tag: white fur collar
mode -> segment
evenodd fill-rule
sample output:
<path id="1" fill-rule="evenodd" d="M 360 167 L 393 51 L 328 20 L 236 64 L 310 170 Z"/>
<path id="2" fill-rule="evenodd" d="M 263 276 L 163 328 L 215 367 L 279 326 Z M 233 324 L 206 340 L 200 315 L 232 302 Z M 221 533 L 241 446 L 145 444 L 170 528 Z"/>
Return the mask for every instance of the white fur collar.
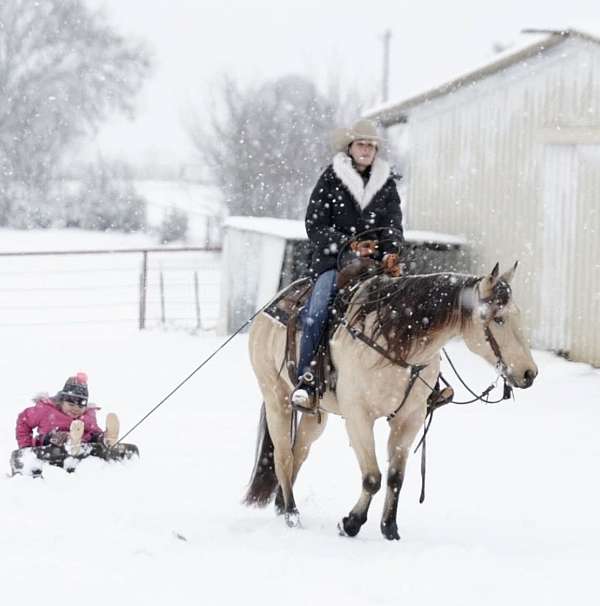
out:
<path id="1" fill-rule="evenodd" d="M 389 164 L 384 160 L 376 157 L 373 163 L 369 180 L 365 186 L 361 177 L 357 171 L 353 168 L 351 159 L 345 152 L 339 152 L 334 156 L 333 163 L 333 169 L 337 177 L 343 182 L 357 202 L 363 211 L 390 177 L 391 171 Z"/>

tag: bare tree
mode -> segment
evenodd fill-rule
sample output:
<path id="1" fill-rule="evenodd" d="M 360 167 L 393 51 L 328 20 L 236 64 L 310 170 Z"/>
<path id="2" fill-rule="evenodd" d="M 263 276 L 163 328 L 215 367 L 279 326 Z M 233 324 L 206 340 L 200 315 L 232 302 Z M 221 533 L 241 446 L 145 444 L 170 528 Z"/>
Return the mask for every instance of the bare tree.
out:
<path id="1" fill-rule="evenodd" d="M 0 215 L 11 215 L 12 190 L 34 190 L 42 194 L 68 146 L 85 133 L 96 127 L 112 110 L 132 114 L 133 100 L 150 68 L 149 54 L 141 45 L 127 41 L 112 29 L 101 14 L 91 11 L 82 0 L 3 0 L 0 6 L 0 186 L 0 205 L 4 197 L 4 206 Z"/>
<path id="2" fill-rule="evenodd" d="M 236 215 L 268 216 L 299 219 L 304 214 L 310 189 L 314 186 L 319 173 L 330 160 L 329 135 L 334 126 L 339 125 L 338 116 L 348 114 L 348 103 L 340 104 L 343 96 L 340 86 L 331 86 L 327 95 L 320 93 L 313 82 L 301 76 L 287 76 L 258 85 L 242 87 L 227 75 L 222 80 L 206 120 L 201 120 L 196 117 L 188 121 L 188 131 L 196 148 L 211 172 L 214 181 L 223 192 L 229 212 Z M 352 95 L 354 117 L 358 113 L 359 99 Z"/>

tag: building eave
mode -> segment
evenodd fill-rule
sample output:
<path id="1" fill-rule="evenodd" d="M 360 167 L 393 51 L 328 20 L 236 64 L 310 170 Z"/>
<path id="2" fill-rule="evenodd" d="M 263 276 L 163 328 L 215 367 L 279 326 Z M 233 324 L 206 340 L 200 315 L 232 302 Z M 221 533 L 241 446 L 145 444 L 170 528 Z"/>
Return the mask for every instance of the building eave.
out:
<path id="1" fill-rule="evenodd" d="M 417 95 L 412 96 L 399 102 L 370 110 L 365 113 L 365 117 L 378 121 L 382 126 L 387 127 L 407 122 L 410 110 L 416 106 L 429 103 L 438 98 L 455 92 L 521 62 L 544 53 L 571 38 L 577 38 L 600 45 L 600 39 L 589 34 L 576 30 L 567 30 L 551 33 L 546 37 L 515 52 L 507 54 L 500 59 L 495 60 L 480 68 L 467 72 L 442 84 Z"/>

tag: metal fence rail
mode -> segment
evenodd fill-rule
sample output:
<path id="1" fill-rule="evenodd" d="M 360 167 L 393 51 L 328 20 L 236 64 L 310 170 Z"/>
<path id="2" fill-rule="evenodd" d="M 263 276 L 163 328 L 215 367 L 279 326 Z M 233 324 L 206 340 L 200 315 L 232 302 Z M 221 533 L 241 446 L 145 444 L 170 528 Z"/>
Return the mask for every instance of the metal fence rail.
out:
<path id="1" fill-rule="evenodd" d="M 150 248 L 0 252 L 0 327 L 13 327 L 100 324 L 137 325 L 139 329 L 160 326 L 181 328 L 192 331 L 209 330 L 215 327 L 217 318 L 220 281 L 220 249 L 216 247 L 163 247 Z"/>

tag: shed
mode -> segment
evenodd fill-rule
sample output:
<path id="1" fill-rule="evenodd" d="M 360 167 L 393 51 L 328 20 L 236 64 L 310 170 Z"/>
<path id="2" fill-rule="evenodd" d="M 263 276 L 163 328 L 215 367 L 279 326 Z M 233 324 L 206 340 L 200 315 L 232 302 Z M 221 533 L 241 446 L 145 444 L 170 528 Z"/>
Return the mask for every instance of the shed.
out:
<path id="1" fill-rule="evenodd" d="M 225 222 L 222 261 L 222 275 L 218 332 L 222 334 L 231 333 L 241 326 L 259 308 L 267 303 L 278 291 L 306 273 L 307 265 L 308 242 L 304 222 L 284 219 L 247 217 L 229 217 Z M 406 242 L 404 259 L 409 273 L 421 273 L 439 271 L 466 271 L 470 264 L 468 244 L 461 238 L 438 233 L 410 231 L 405 231 Z"/>
<path id="2" fill-rule="evenodd" d="M 518 259 L 521 266 L 515 277 L 516 292 L 534 345 L 600 366 L 600 129 L 600 39 L 579 31 L 544 32 L 520 47 L 504 52 L 491 62 L 422 93 L 368 112 L 367 116 L 378 120 L 386 127 L 390 143 L 405 150 L 405 176 L 410 227 L 445 232 L 465 237 L 472 245 L 474 272 L 489 271 L 497 260 L 506 267 Z"/>

